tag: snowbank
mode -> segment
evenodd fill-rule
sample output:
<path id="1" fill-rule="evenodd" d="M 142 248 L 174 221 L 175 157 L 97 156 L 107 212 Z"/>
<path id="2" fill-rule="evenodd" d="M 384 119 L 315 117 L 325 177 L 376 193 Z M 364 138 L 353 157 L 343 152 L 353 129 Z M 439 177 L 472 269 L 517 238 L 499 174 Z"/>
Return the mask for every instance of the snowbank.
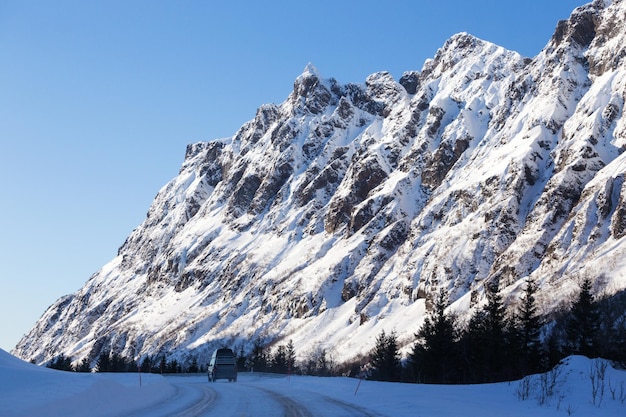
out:
<path id="1" fill-rule="evenodd" d="M 173 394 L 174 389 L 161 375 L 141 374 L 142 387 L 139 386 L 139 374 L 89 374 L 66 372 L 40 367 L 24 362 L 0 349 L 0 416 L 6 417 L 11 416 L 109 416 L 140 409 L 159 402 Z"/>
<path id="2" fill-rule="evenodd" d="M 370 411 L 386 416 L 457 417 L 529 417 L 566 416 L 597 417 L 626 416 L 626 372 L 612 368 L 608 361 L 590 359 L 580 356 L 572 356 L 563 361 L 561 365 L 544 374 L 533 375 L 518 381 L 488 384 L 456 385 L 389 383 L 364 380 L 359 384 L 359 380 L 344 378 L 293 377 L 288 380 L 274 379 L 262 381 L 264 387 L 273 390 L 279 390 L 281 385 L 285 386 L 283 393 L 305 391 L 332 398 L 342 403 L 351 404 Z M 595 374 L 595 383 L 590 379 Z"/>

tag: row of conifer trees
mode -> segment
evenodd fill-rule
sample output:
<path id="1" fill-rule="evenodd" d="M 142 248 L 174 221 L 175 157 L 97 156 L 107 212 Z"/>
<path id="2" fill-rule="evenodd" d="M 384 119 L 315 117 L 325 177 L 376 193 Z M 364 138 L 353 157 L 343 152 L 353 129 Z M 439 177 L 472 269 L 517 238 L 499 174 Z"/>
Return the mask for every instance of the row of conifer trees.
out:
<path id="1" fill-rule="evenodd" d="M 84 372 L 135 372 L 140 371 L 146 373 L 180 373 L 185 372 L 194 373 L 206 371 L 206 367 L 199 366 L 196 357 L 192 358 L 191 364 L 185 365 L 175 359 L 167 360 L 164 354 L 158 357 L 150 356 L 146 356 L 139 364 L 134 360 L 123 356 L 116 352 L 102 351 L 98 357 L 94 368 L 92 367 L 89 360 L 85 358 L 78 364 L 73 364 L 72 358 L 61 354 L 49 362 L 46 366 L 50 368 L 67 371 Z"/>
<path id="2" fill-rule="evenodd" d="M 173 358 L 168 360 L 165 355 L 153 356 L 149 355 L 143 358 L 139 363 L 116 352 L 102 351 L 98 357 L 95 365 L 92 369 L 88 358 L 83 359 L 79 364 L 73 364 L 72 358 L 62 354 L 56 357 L 48 363 L 47 367 L 59 370 L 81 372 L 135 372 L 140 371 L 144 373 L 203 373 L 207 371 L 207 366 L 199 363 L 195 356 L 191 358 L 190 364 L 186 364 Z M 237 358 L 237 366 L 240 371 L 250 371 L 280 373 L 306 373 L 312 375 L 329 376 L 332 372 L 324 350 L 312 360 L 296 364 L 296 355 L 294 346 L 291 340 L 285 345 L 278 345 L 273 353 L 268 346 L 262 343 L 261 339 L 257 339 L 250 354 L 246 355 L 241 346 Z"/>
<path id="3" fill-rule="evenodd" d="M 444 289 L 439 292 L 434 302 L 434 308 L 416 334 L 414 347 L 403 363 L 395 334 L 380 333 L 369 361 L 372 367 L 371 378 L 380 380 L 434 383 L 474 383 L 513 380 L 529 374 L 546 371 L 568 355 L 577 354 L 593 357 L 602 357 L 626 363 L 626 296 L 620 295 L 597 302 L 592 295 L 592 282 L 586 278 L 581 285 L 579 294 L 570 307 L 556 313 L 547 324 L 539 315 L 535 295 L 537 288 L 533 281 L 527 281 L 521 302 L 514 311 L 507 311 L 497 285 L 493 284 L 486 287 L 487 302 L 483 308 L 475 312 L 467 324 L 461 324 L 455 315 L 446 312 L 448 297 Z"/>

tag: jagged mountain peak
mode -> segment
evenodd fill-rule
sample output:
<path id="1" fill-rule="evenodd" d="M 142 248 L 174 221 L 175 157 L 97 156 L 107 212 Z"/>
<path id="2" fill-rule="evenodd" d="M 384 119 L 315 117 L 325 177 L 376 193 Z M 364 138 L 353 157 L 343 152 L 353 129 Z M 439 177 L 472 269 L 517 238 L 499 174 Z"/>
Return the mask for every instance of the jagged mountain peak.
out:
<path id="1" fill-rule="evenodd" d="M 606 7 L 606 11 L 599 16 L 596 20 L 595 32 L 596 34 L 586 54 L 589 64 L 591 76 L 600 76 L 608 71 L 613 71 L 622 66 L 626 56 L 626 2 L 622 1 L 603 1 L 593 2 L 599 4 L 596 8 L 600 8 L 602 4 Z"/>
<path id="2" fill-rule="evenodd" d="M 621 0 L 614 1 L 610 0 L 596 0 L 591 3 L 576 8 L 568 19 L 559 21 L 552 37 L 545 49 L 549 51 L 563 49 L 596 49 L 611 50 L 612 58 L 607 55 L 596 59 L 592 56 L 591 69 L 592 74 L 599 72 L 594 62 L 600 61 L 615 68 L 626 54 L 624 47 L 624 41 L 626 37 L 626 3 Z"/>
<path id="3" fill-rule="evenodd" d="M 308 112 L 317 114 L 323 111 L 333 98 L 331 91 L 333 85 L 335 81 L 331 79 L 323 79 L 317 69 L 310 62 L 305 68 L 302 74 L 298 76 L 294 82 L 294 86 L 293 91 L 288 100 L 293 111 L 298 112 Z"/>
<path id="4" fill-rule="evenodd" d="M 454 35 L 420 71 L 408 71 L 397 81 L 386 71 L 371 74 L 363 83 L 343 84 L 322 77 L 311 64 L 296 78 L 293 90 L 283 103 L 260 106 L 254 118 L 229 138 L 189 145 L 179 175 L 159 191 L 144 222 L 129 236 L 116 257 L 93 276 L 79 292 L 56 302 L 14 350 L 19 356 L 43 362 L 57 353 L 94 359 L 102 349 L 112 349 L 133 357 L 158 353 L 206 355 L 217 343 L 248 343 L 258 337 L 268 342 L 291 338 L 302 353 L 321 347 L 334 350 L 339 361 L 368 350 L 378 329 L 396 330 L 402 343 L 409 343 L 439 287 L 449 289 L 453 309 L 464 315 L 481 302 L 484 282 L 499 282 L 508 300 L 515 301 L 521 283 L 531 276 L 542 283 L 538 296 L 546 313 L 557 307 L 581 276 L 603 277 L 594 281 L 596 292 L 616 292 L 626 289 L 622 256 L 626 251 L 626 187 L 622 176 L 626 142 L 624 45 L 622 23 L 624 2 L 596 1 L 575 11 L 539 55 L 531 60 L 465 33 Z"/>
<path id="5" fill-rule="evenodd" d="M 478 55 L 488 55 L 498 51 L 507 51 L 507 50 L 491 42 L 486 41 L 466 32 L 461 32 L 454 35 L 446 41 L 442 47 L 436 53 L 434 60 L 438 60 L 442 56 L 449 56 L 461 58 Z"/>
<path id="6" fill-rule="evenodd" d="M 453 52 L 459 50 L 473 50 L 476 48 L 480 48 L 486 44 L 490 44 L 490 42 L 485 41 L 473 35 L 466 32 L 460 32 L 453 35 L 446 41 L 441 49 L 444 51 L 448 51 Z"/>
<path id="7" fill-rule="evenodd" d="M 557 46 L 564 42 L 568 45 L 587 48 L 597 33 L 595 31 L 599 14 L 606 6 L 605 1 L 595 1 L 595 2 L 576 8 L 568 19 L 559 21 L 550 42 Z"/>
<path id="8" fill-rule="evenodd" d="M 320 72 L 317 68 L 313 63 L 309 62 L 305 67 L 302 73 L 299 77 L 312 77 L 321 78 Z"/>
<path id="9" fill-rule="evenodd" d="M 521 56 L 518 53 L 511 51 L 487 41 L 482 40 L 468 33 L 463 32 L 455 35 L 448 40 L 436 53 L 434 58 L 426 61 L 422 69 L 420 78 L 439 78 L 447 74 L 455 74 L 462 69 L 483 68 L 486 64 L 489 71 L 497 70 L 493 67 L 488 67 L 494 62 L 497 67 L 508 68 L 505 70 L 511 72 L 512 66 L 519 67 L 523 61 Z M 507 62 L 512 63 L 507 66 Z"/>

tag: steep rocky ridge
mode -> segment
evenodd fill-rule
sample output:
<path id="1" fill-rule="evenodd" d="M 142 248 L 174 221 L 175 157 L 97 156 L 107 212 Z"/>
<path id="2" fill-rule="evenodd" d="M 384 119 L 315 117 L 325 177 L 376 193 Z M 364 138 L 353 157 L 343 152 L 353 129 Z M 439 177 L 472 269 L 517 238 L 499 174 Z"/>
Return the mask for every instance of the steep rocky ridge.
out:
<path id="1" fill-rule="evenodd" d="M 371 74 L 363 84 L 342 84 L 322 77 L 310 64 L 295 81 L 293 91 L 281 105 L 261 105 L 255 117 L 229 138 L 189 145 L 179 174 L 157 194 L 144 222 L 129 236 L 114 259 L 89 279 L 81 290 L 54 303 L 13 351 L 20 357 L 44 361 L 58 354 L 93 358 L 103 349 L 114 349 L 130 356 L 167 352 L 183 356 L 190 352 L 205 354 L 218 343 L 246 343 L 259 336 L 267 341 L 292 338 L 301 354 L 325 346 L 341 360 L 369 349 L 378 330 L 395 328 L 402 342 L 408 342 L 420 324 L 432 296 L 440 286 L 449 288 L 454 309 L 464 314 L 481 301 L 484 282 L 498 281 L 513 304 L 526 277 L 533 276 L 541 283 L 540 298 L 546 314 L 575 292 L 581 277 L 592 277 L 597 294 L 611 294 L 625 290 L 626 187 L 624 183 L 626 126 L 623 110 L 626 96 L 625 1 L 598 0 L 576 9 L 568 20 L 559 22 L 552 38 L 539 55 L 530 59 L 465 33 L 454 35 L 420 71 L 407 72 L 397 82 L 386 72 Z"/>

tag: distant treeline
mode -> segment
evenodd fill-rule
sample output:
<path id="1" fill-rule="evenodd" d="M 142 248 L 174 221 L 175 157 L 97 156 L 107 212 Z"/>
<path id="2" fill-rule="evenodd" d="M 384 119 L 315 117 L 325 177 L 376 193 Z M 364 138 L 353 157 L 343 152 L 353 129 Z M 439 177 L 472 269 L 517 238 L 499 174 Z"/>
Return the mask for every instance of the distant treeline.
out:
<path id="1" fill-rule="evenodd" d="M 67 371 L 84 372 L 136 372 L 140 371 L 146 373 L 191 373 L 206 372 L 206 366 L 199 366 L 196 357 L 192 358 L 191 364 L 187 366 L 180 363 L 175 359 L 167 360 L 165 356 L 163 355 L 157 357 L 148 355 L 139 363 L 133 359 L 125 357 L 115 352 L 104 351 L 98 357 L 95 367 L 92 368 L 87 358 L 83 359 L 78 365 L 73 365 L 72 358 L 64 355 L 60 355 L 49 362 L 46 366 L 50 368 Z"/>
<path id="2" fill-rule="evenodd" d="M 324 376 L 340 375 L 357 376 L 378 380 L 429 383 L 478 383 L 511 380 L 550 369 L 564 357 L 574 354 L 610 359 L 626 365 L 626 293 L 600 301 L 593 299 L 591 281 L 587 279 L 582 282 L 578 296 L 571 303 L 570 307 L 557 312 L 550 319 L 539 316 L 535 295 L 537 288 L 532 280 L 527 281 L 521 301 L 512 311 L 507 311 L 497 284 L 486 285 L 487 304 L 473 314 L 467 323 L 461 323 L 456 316 L 447 312 L 448 294 L 442 288 L 434 300 L 432 310 L 417 332 L 412 350 L 405 359 L 401 355 L 396 334 L 383 332 L 377 336 L 375 346 L 370 353 L 347 363 L 337 363 L 330 351 L 319 348 L 303 360 L 297 361 L 295 348 L 291 340 L 287 344 L 270 345 L 259 339 L 255 340 L 251 351 L 246 354 L 243 347 L 235 348 L 238 370 Z M 102 372 L 189 373 L 206 372 L 206 364 L 199 364 L 196 356 L 183 363 L 164 355 L 144 357 L 139 363 L 114 352 L 102 351 L 93 369 L 87 359 L 74 366 L 71 358 L 61 355 L 52 360 L 47 366 L 56 369 L 81 372 Z"/>

